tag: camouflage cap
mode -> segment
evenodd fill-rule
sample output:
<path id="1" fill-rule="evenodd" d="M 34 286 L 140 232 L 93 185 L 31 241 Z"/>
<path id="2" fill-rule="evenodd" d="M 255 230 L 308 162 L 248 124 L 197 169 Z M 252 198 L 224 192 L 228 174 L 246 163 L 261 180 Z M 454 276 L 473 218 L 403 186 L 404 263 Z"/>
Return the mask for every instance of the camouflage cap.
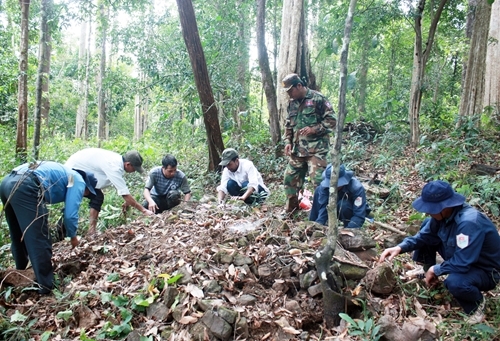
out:
<path id="1" fill-rule="evenodd" d="M 302 80 L 300 78 L 297 74 L 293 73 L 291 74 L 289 74 L 283 78 L 282 83 L 283 91 L 287 91 L 289 90 L 294 86 L 298 84 L 303 84 Z"/>
<path id="2" fill-rule="evenodd" d="M 143 159 L 139 153 L 140 152 L 134 151 L 128 151 L 123 157 L 124 161 L 126 162 L 130 162 L 136 172 L 143 173 L 144 171 L 143 166 L 142 168 Z"/>
<path id="3" fill-rule="evenodd" d="M 219 165 L 224 167 L 227 166 L 228 163 L 235 158 L 238 157 L 238 154 L 236 150 L 232 148 L 228 148 L 224 150 L 222 154 L 222 159 Z"/>

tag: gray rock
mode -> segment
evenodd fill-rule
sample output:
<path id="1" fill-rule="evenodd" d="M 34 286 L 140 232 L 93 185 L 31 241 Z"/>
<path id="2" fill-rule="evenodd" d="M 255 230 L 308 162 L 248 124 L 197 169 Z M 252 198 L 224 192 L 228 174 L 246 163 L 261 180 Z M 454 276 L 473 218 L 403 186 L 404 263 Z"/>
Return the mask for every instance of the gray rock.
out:
<path id="1" fill-rule="evenodd" d="M 166 321 L 169 313 L 169 308 L 164 304 L 160 302 L 154 302 L 146 309 L 147 315 L 147 317 L 153 319 L 157 321 Z"/>
<path id="2" fill-rule="evenodd" d="M 127 341 L 140 341 L 142 336 L 139 331 L 135 330 L 134 330 L 128 334 L 126 340 Z"/>
<path id="3" fill-rule="evenodd" d="M 376 247 L 376 243 L 371 236 L 368 235 L 363 229 L 355 228 L 344 228 L 339 231 L 338 240 L 341 245 L 347 250 L 352 251 L 365 250 Z"/>
<path id="4" fill-rule="evenodd" d="M 247 321 L 248 320 L 244 317 L 240 317 L 236 323 L 235 326 L 235 330 L 237 335 L 243 337 L 241 338 L 247 339 L 249 336 L 249 329 Z"/>
<path id="5" fill-rule="evenodd" d="M 196 273 L 200 272 L 202 269 L 206 269 L 208 267 L 206 262 L 204 262 L 196 261 L 193 267 L 193 271 Z"/>
<path id="6" fill-rule="evenodd" d="M 242 248 L 247 246 L 248 244 L 248 239 L 245 237 L 241 237 L 243 238 L 239 238 L 237 244 L 238 242 L 238 247 L 241 247 Z"/>
<path id="7" fill-rule="evenodd" d="M 175 299 L 179 293 L 178 289 L 170 286 L 166 288 L 163 296 L 163 300 L 164 302 L 167 307 L 171 307 L 175 300 Z"/>
<path id="8" fill-rule="evenodd" d="M 313 297 L 318 296 L 316 295 L 322 294 L 322 287 L 320 283 L 315 285 L 314 285 L 310 287 L 307 289 L 310 296 Z"/>
<path id="9" fill-rule="evenodd" d="M 218 316 L 212 311 L 206 311 L 201 320 L 209 329 L 212 334 L 217 337 L 224 341 L 229 340 L 232 334 L 233 329 L 231 325 L 222 318 Z"/>
<path id="10" fill-rule="evenodd" d="M 206 286 L 204 288 L 204 292 L 207 293 L 219 293 L 222 291 L 222 287 L 219 285 L 218 281 L 213 279 L 214 280 L 210 280 Z"/>
<path id="11" fill-rule="evenodd" d="M 188 270 L 184 265 L 183 267 L 179 268 L 177 272 L 181 274 L 182 274 L 182 276 L 178 281 L 177 283 L 183 285 L 183 284 L 187 284 L 192 282 L 192 277 Z"/>
<path id="12" fill-rule="evenodd" d="M 257 300 L 256 297 L 246 294 L 241 296 L 237 299 L 238 304 L 243 305 L 241 306 L 254 305 Z"/>
<path id="13" fill-rule="evenodd" d="M 205 332 L 208 331 L 208 327 L 200 321 L 198 321 L 198 322 L 192 325 L 189 330 L 190 334 L 191 334 L 192 340 L 204 340 L 205 338 Z"/>
<path id="14" fill-rule="evenodd" d="M 252 258 L 240 254 L 236 254 L 233 259 L 233 264 L 237 266 L 248 265 L 253 264 L 253 262 Z"/>
<path id="15" fill-rule="evenodd" d="M 391 268 L 389 264 L 383 263 L 368 271 L 364 279 L 365 284 L 367 289 L 368 290 L 374 293 L 381 294 L 387 294 L 391 293 L 396 283 L 395 275 Z"/>
<path id="16" fill-rule="evenodd" d="M 261 277 L 267 277 L 271 275 L 272 274 L 272 270 L 269 266 L 265 265 L 262 265 L 258 267 L 258 275 Z"/>
<path id="17" fill-rule="evenodd" d="M 197 303 L 200 308 L 202 311 L 213 310 L 217 307 L 221 306 L 224 302 L 223 300 L 219 299 L 215 300 L 199 300 Z"/>
<path id="18" fill-rule="evenodd" d="M 233 263 L 233 255 L 226 253 L 228 252 L 220 251 L 214 257 L 215 260 L 220 263 L 225 264 L 229 264 Z"/>
<path id="19" fill-rule="evenodd" d="M 302 313 L 302 310 L 299 303 L 297 301 L 293 300 L 287 300 L 285 304 L 285 308 L 290 311 L 298 314 Z"/>
<path id="20" fill-rule="evenodd" d="M 221 306 L 217 311 L 219 316 L 221 317 L 227 322 L 231 324 L 234 324 L 238 315 L 239 314 L 235 311 L 225 307 Z"/>
<path id="21" fill-rule="evenodd" d="M 300 287 L 304 289 L 305 289 L 309 288 L 312 284 L 318 277 L 316 270 L 312 270 L 308 272 L 299 276 L 300 283 Z"/>

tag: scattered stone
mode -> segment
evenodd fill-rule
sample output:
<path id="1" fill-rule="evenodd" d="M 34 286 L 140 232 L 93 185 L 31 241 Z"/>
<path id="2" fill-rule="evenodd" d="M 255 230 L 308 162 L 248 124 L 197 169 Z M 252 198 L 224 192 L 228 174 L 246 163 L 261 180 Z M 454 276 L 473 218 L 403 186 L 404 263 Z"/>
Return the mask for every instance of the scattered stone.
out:
<path id="1" fill-rule="evenodd" d="M 235 325 L 235 330 L 237 335 L 242 337 L 243 339 L 247 339 L 249 336 L 249 329 L 247 321 L 248 320 L 244 317 L 240 317 L 237 321 Z"/>
<path id="2" fill-rule="evenodd" d="M 313 297 L 318 296 L 316 295 L 322 294 L 322 287 L 321 283 L 314 285 L 310 287 L 307 289 L 310 296 Z"/>
<path id="3" fill-rule="evenodd" d="M 300 314 L 302 311 L 302 310 L 299 303 L 295 300 L 287 300 L 285 304 L 285 308 L 290 311 L 294 313 Z"/>
<path id="4" fill-rule="evenodd" d="M 209 268 L 208 267 L 206 262 L 204 262 L 196 261 L 193 267 L 193 269 L 194 273 L 198 273 L 203 269 Z"/>
<path id="5" fill-rule="evenodd" d="M 163 299 L 164 302 L 167 307 L 171 307 L 175 300 L 175 299 L 179 293 L 178 289 L 174 288 L 176 287 L 168 286 L 165 290 L 164 292 Z"/>
<path id="6" fill-rule="evenodd" d="M 254 305 L 257 300 L 255 296 L 246 294 L 241 296 L 237 299 L 238 304 L 242 305 L 243 306 Z"/>
<path id="7" fill-rule="evenodd" d="M 218 316 L 212 311 L 206 311 L 201 320 L 210 330 L 213 335 L 223 340 L 223 341 L 227 340 L 231 337 L 233 329 L 229 323 L 222 318 Z"/>
<path id="8" fill-rule="evenodd" d="M 96 325 L 97 325 L 98 317 L 91 309 L 84 305 L 80 305 L 75 311 L 75 316 L 78 322 L 78 327 L 82 329 L 86 329 L 87 330 Z"/>
<path id="9" fill-rule="evenodd" d="M 258 276 L 263 277 L 267 277 L 271 275 L 272 273 L 272 269 L 267 265 L 262 265 L 258 267 Z"/>
<path id="10" fill-rule="evenodd" d="M 300 287 L 304 289 L 305 289 L 309 288 L 312 284 L 318 277 L 316 270 L 312 270 L 308 272 L 299 276 L 300 283 Z"/>
<path id="11" fill-rule="evenodd" d="M 202 300 L 198 301 L 198 305 L 202 311 L 212 310 L 223 305 L 224 301 L 219 299 L 215 300 Z"/>
<path id="12" fill-rule="evenodd" d="M 182 274 L 182 276 L 178 281 L 177 283 L 182 285 L 187 284 L 192 282 L 192 277 L 190 272 L 187 268 L 186 266 L 182 266 L 182 267 L 178 269 L 177 273 L 180 274 Z"/>
<path id="13" fill-rule="evenodd" d="M 169 314 L 169 310 L 167 306 L 164 304 L 160 302 L 154 302 L 146 309 L 147 315 L 148 318 L 153 319 L 157 321 L 166 321 Z"/>
<path id="14" fill-rule="evenodd" d="M 368 290 L 374 293 L 381 294 L 385 295 L 391 293 L 396 283 L 395 275 L 391 268 L 389 264 L 385 263 L 376 266 L 375 268 L 368 271 L 364 279 L 365 285 Z"/>
<path id="15" fill-rule="evenodd" d="M 357 251 L 370 249 L 375 247 L 376 243 L 372 237 L 363 229 L 355 228 L 342 228 L 339 232 L 338 239 L 339 243 L 347 250 L 352 251 Z"/>
<path id="16" fill-rule="evenodd" d="M 203 291 L 206 293 L 219 293 L 222 291 L 222 287 L 219 284 L 217 280 L 213 279 L 214 280 L 209 280 L 205 287 Z"/>
<path id="17" fill-rule="evenodd" d="M 219 316 L 225 320 L 227 322 L 231 324 L 234 324 L 238 315 L 239 314 L 235 311 L 230 309 L 223 306 L 221 306 L 217 311 Z"/>
<path id="18" fill-rule="evenodd" d="M 128 334 L 126 338 L 126 341 L 140 341 L 143 336 L 139 331 L 135 330 L 134 330 Z"/>
<path id="19" fill-rule="evenodd" d="M 240 254 L 236 254 L 233 259 L 233 264 L 237 266 L 248 265 L 253 264 L 253 259 L 249 257 L 244 256 Z"/>

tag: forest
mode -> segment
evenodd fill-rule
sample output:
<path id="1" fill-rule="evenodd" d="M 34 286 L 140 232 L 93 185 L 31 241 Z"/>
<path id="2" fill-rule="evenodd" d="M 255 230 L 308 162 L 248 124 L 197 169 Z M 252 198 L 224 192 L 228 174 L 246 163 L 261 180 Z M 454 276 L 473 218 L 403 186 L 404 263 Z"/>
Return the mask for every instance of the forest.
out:
<path id="1" fill-rule="evenodd" d="M 0 221 L 0 340 L 459 340 L 500 340 L 500 298 L 498 288 L 486 293 L 485 321 L 472 327 L 444 285 L 428 288 L 422 279 L 410 275 L 419 268 L 406 253 L 389 266 L 391 290 L 375 290 L 369 274 L 380 268 L 376 261 L 383 249 L 399 244 L 403 237 L 416 234 L 425 216 L 411 207 L 427 181 L 444 179 L 474 207 L 500 227 L 500 68 L 500 3 L 493 0 L 219 0 L 0 0 L 0 134 L 0 174 L 2 178 L 22 163 L 45 159 L 62 163 L 82 148 L 99 147 L 123 154 L 131 149 L 141 152 L 146 172 L 159 164 L 166 153 L 174 155 L 189 181 L 193 199 L 165 213 L 146 218 L 135 211 L 121 212 L 121 197 L 112 187 L 106 193 L 95 236 L 85 235 L 89 225 L 87 203 L 80 205 L 79 246 L 73 249 L 67 240 L 52 244 L 56 288 L 51 296 L 39 297 L 33 290 L 34 275 L 30 269 L 16 271 L 10 248 L 10 237 L 3 206 Z M 337 120 L 328 162 L 345 165 L 364 183 L 374 219 L 357 232 L 344 230 L 335 217 L 327 227 L 309 221 L 306 209 L 286 215 L 283 176 L 287 163 L 284 137 L 289 99 L 281 80 L 289 73 L 297 73 L 309 89 L 320 91 L 332 104 Z M 217 187 L 221 178 L 221 153 L 226 148 L 236 148 L 241 158 L 252 160 L 272 193 L 262 206 L 249 206 L 232 199 L 224 209 L 217 208 Z M 315 254 L 332 246 L 329 271 L 341 271 L 345 277 L 335 294 L 344 303 L 332 310 Z M 131 173 L 124 176 L 134 198 L 141 203 L 146 174 Z M 345 248 L 346 239 L 359 237 L 367 243 L 361 253 Z M 55 226 L 61 211 L 61 204 L 49 205 L 49 226 Z M 303 196 L 314 191 L 311 181 L 306 181 Z"/>

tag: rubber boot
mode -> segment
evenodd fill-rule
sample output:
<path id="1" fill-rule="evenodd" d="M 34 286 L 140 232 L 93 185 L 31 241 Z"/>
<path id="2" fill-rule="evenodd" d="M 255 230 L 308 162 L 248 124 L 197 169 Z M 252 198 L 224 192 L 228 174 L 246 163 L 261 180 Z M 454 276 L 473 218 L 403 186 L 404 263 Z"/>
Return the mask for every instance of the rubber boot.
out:
<path id="1" fill-rule="evenodd" d="M 293 197 L 289 197 L 286 204 L 286 211 L 287 213 L 291 213 L 299 209 L 299 204 L 298 197 L 296 196 L 291 196 Z"/>

